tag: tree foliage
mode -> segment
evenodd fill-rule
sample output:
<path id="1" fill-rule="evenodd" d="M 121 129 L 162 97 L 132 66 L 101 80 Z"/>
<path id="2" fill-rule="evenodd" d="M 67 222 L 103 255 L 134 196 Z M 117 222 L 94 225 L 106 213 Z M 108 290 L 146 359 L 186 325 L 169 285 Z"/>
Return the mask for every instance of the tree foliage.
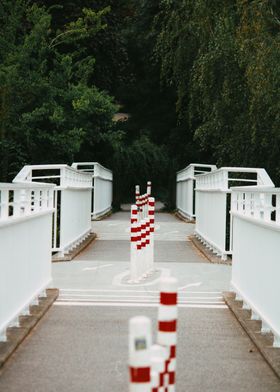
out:
<path id="1" fill-rule="evenodd" d="M 25 162 L 38 163 L 72 161 L 84 145 L 87 150 L 100 142 L 111 125 L 111 120 L 116 108 L 111 97 L 97 88 L 90 80 L 94 71 L 95 58 L 86 52 L 86 43 L 106 27 L 102 18 L 109 10 L 105 9 L 97 12 L 84 8 L 78 18 L 65 24 L 62 29 L 55 30 L 51 29 L 52 17 L 46 8 L 25 0 L 6 0 L 1 3 L 0 62 L 0 71 L 1 133 L 0 138 L 2 162 L 2 178 L 5 179 L 14 174 L 13 170 Z"/>
<path id="2" fill-rule="evenodd" d="M 277 0 L 226 0 L 222 1 L 196 0 L 2 0 L 0 4 L 0 170 L 1 180 L 10 179 L 25 163 L 68 162 L 75 160 L 98 161 L 111 167 L 114 171 L 116 189 L 115 198 L 117 204 L 133 192 L 133 185 L 139 181 L 143 183 L 149 177 L 154 183 L 158 194 L 166 200 L 173 195 L 175 172 L 193 160 L 232 166 L 264 166 L 276 182 L 280 182 L 280 165 L 278 161 L 280 146 L 279 115 L 280 111 L 280 6 Z M 123 123 L 111 121 L 117 109 L 129 113 L 129 120 Z"/>
<path id="3" fill-rule="evenodd" d="M 280 177 L 279 166 L 277 162 L 280 147 L 279 114 L 280 90 L 280 30 L 280 3 L 272 0 L 227 0 L 223 2 L 215 2 L 207 0 L 196 0 L 175 1 L 161 0 L 161 11 L 155 19 L 155 26 L 159 31 L 155 50 L 161 64 L 161 75 L 165 81 L 176 88 L 178 117 L 185 125 L 189 132 L 198 143 L 202 158 L 207 157 L 218 165 L 255 166 L 264 166 L 279 183 Z"/>

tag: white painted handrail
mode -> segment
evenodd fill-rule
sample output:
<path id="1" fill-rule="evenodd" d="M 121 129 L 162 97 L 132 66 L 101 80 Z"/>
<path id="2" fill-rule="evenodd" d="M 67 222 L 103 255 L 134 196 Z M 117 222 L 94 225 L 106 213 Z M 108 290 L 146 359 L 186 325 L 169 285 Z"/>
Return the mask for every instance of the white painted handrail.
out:
<path id="1" fill-rule="evenodd" d="M 262 320 L 262 332 L 273 332 L 274 336 L 274 347 L 280 347 L 280 314 L 279 310 L 280 292 L 279 278 L 280 274 L 279 249 L 280 237 L 280 188 L 256 187 L 237 187 L 232 189 L 231 209 L 233 240 L 232 238 L 233 254 L 232 277 L 231 283 L 234 290 L 237 294 L 244 302 L 246 307 L 252 309 L 252 318 Z"/>
<path id="2" fill-rule="evenodd" d="M 44 295 L 44 291 L 51 281 L 51 234 L 53 207 L 54 185 L 48 184 L 10 184 L 0 183 L 0 340 L 6 341 L 6 328 L 12 325 L 17 325 L 19 315 L 28 314 L 29 306 L 37 301 L 38 296 Z"/>
<path id="3" fill-rule="evenodd" d="M 92 174 L 83 172 L 63 164 L 53 164 L 51 165 L 30 165 L 23 168 L 13 180 L 14 183 L 26 184 L 27 183 L 50 182 L 55 183 L 54 204 L 53 235 L 52 248 L 53 252 L 59 252 L 62 256 L 67 252 L 74 248 L 88 236 L 91 232 L 91 212 Z"/>
<path id="4" fill-rule="evenodd" d="M 195 176 L 199 174 L 211 171 L 216 169 L 215 165 L 204 164 L 192 163 L 185 168 L 177 172 L 176 187 L 176 207 L 179 213 L 187 218 L 191 220 L 195 218 L 195 195 L 194 191 L 195 187 Z"/>
<path id="5" fill-rule="evenodd" d="M 113 175 L 112 171 L 106 168 L 100 164 L 96 162 L 76 162 L 72 164 L 72 167 L 78 170 L 83 172 L 90 173 L 92 177 L 93 188 L 92 201 L 92 217 L 95 219 L 111 211 L 112 206 L 113 192 Z"/>
<path id="6" fill-rule="evenodd" d="M 233 184 L 251 185 L 266 188 L 274 187 L 275 186 L 265 170 L 261 168 L 252 168 L 224 167 L 204 174 L 196 175 L 196 224 L 195 235 L 216 253 L 224 259 L 232 253 L 231 234 L 231 227 L 229 210 L 231 195 L 231 188 Z"/>
<path id="7" fill-rule="evenodd" d="M 22 170 L 16 176 L 13 181 L 15 183 L 35 182 L 43 180 L 47 182 L 51 181 L 56 182 L 55 180 L 58 179 L 59 180 L 57 186 L 64 188 L 68 187 L 77 188 L 81 188 L 83 187 L 87 188 L 92 186 L 91 179 L 91 175 L 87 173 L 83 173 L 67 165 L 63 164 L 52 164 L 50 165 L 30 165 L 24 166 Z M 36 172 L 44 173 L 45 172 L 56 172 L 53 174 L 49 174 L 35 175 Z"/>
<path id="8" fill-rule="evenodd" d="M 254 168 L 232 167 L 223 167 L 216 170 L 212 171 L 208 173 L 197 175 L 196 180 L 196 190 L 214 190 L 229 191 L 231 186 L 230 187 L 230 182 L 236 182 L 249 183 L 253 185 L 272 187 L 275 186 L 264 168 Z M 238 178 L 229 176 L 232 173 L 238 173 L 239 175 L 246 174 L 244 175 L 253 174 L 257 175 L 255 179 L 243 178 L 242 177 Z"/>

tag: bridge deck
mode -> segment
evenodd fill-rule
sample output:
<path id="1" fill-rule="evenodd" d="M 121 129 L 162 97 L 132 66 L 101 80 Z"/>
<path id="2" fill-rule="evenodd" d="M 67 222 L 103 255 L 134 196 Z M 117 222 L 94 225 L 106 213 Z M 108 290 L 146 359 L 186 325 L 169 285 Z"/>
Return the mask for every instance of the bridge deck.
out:
<path id="1" fill-rule="evenodd" d="M 128 389 L 127 368 L 128 319 L 141 313 L 152 317 L 155 331 L 158 279 L 133 287 L 126 284 L 124 278 L 128 271 L 129 247 L 128 213 L 118 213 L 103 221 L 92 223 L 99 239 L 70 263 L 58 263 L 53 265 L 54 287 L 60 288 L 61 292 L 59 299 L 3 369 L 0 380 L 0 391 L 11 392 L 27 391 L 42 392 L 93 392 L 123 391 Z M 162 274 L 170 272 L 179 279 L 180 293 L 177 390 L 181 392 L 206 391 L 242 391 L 275 392 L 280 390 L 280 381 L 268 366 L 224 303 L 221 292 L 229 289 L 230 267 L 225 265 L 216 265 L 208 263 L 186 238 L 193 230 L 193 225 L 184 223 L 167 214 L 157 214 L 156 249 L 155 247 L 157 266 Z"/>

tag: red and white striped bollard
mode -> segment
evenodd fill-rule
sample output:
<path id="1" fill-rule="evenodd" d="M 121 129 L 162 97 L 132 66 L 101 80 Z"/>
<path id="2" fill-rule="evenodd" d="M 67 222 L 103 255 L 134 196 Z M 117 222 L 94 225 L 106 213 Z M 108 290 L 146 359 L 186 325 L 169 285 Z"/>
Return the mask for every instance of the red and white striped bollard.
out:
<path id="1" fill-rule="evenodd" d="M 136 316 L 138 317 L 131 318 L 129 322 L 129 363 L 130 377 L 129 392 L 151 392 L 151 365 L 150 350 L 152 338 L 151 333 L 151 323 L 150 319 L 144 316 Z"/>
<path id="2" fill-rule="evenodd" d="M 132 204 L 131 209 L 131 238 L 130 245 L 131 243 L 130 254 L 130 278 L 129 283 L 135 283 L 139 282 L 139 273 L 138 268 L 139 270 L 138 261 L 138 257 L 137 243 L 139 235 L 139 226 L 137 218 L 137 206 Z"/>
<path id="3" fill-rule="evenodd" d="M 149 271 L 150 273 L 154 272 L 154 241 L 155 221 L 155 200 L 153 197 L 149 197 L 148 202 L 148 212 L 149 224 L 150 244 L 149 252 L 150 256 L 149 255 L 150 259 Z"/>
<path id="4" fill-rule="evenodd" d="M 176 278 L 170 277 L 161 278 L 160 285 L 160 302 L 158 314 L 158 333 L 157 342 L 168 349 L 169 353 L 169 357 L 165 365 L 165 373 L 168 377 L 168 387 L 164 392 L 175 392 L 175 383 L 176 361 L 177 330 L 178 309 L 177 305 L 178 291 L 178 282 Z"/>
<path id="5" fill-rule="evenodd" d="M 166 348 L 160 345 L 152 345 L 151 348 L 151 355 L 152 377 L 152 386 L 154 387 L 154 391 L 152 388 L 152 392 L 165 392 L 165 388 L 168 384 L 168 379 L 166 375 L 165 374 L 165 363 L 169 356 L 168 351 Z"/>

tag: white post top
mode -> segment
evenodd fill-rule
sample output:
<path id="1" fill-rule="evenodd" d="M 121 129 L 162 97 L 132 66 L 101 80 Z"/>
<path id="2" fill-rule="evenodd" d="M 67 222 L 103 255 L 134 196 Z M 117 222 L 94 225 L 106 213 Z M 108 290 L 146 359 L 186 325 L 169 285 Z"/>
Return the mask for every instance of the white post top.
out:
<path id="1" fill-rule="evenodd" d="M 156 357 L 161 358 L 165 360 L 167 360 L 169 358 L 168 349 L 165 347 L 161 345 L 155 344 L 154 343 L 151 347 L 151 357 Z"/>
<path id="2" fill-rule="evenodd" d="M 169 293 L 173 293 L 177 292 L 178 286 L 178 281 L 176 278 L 172 277 L 164 277 L 160 279 L 160 291 L 162 292 Z"/>

